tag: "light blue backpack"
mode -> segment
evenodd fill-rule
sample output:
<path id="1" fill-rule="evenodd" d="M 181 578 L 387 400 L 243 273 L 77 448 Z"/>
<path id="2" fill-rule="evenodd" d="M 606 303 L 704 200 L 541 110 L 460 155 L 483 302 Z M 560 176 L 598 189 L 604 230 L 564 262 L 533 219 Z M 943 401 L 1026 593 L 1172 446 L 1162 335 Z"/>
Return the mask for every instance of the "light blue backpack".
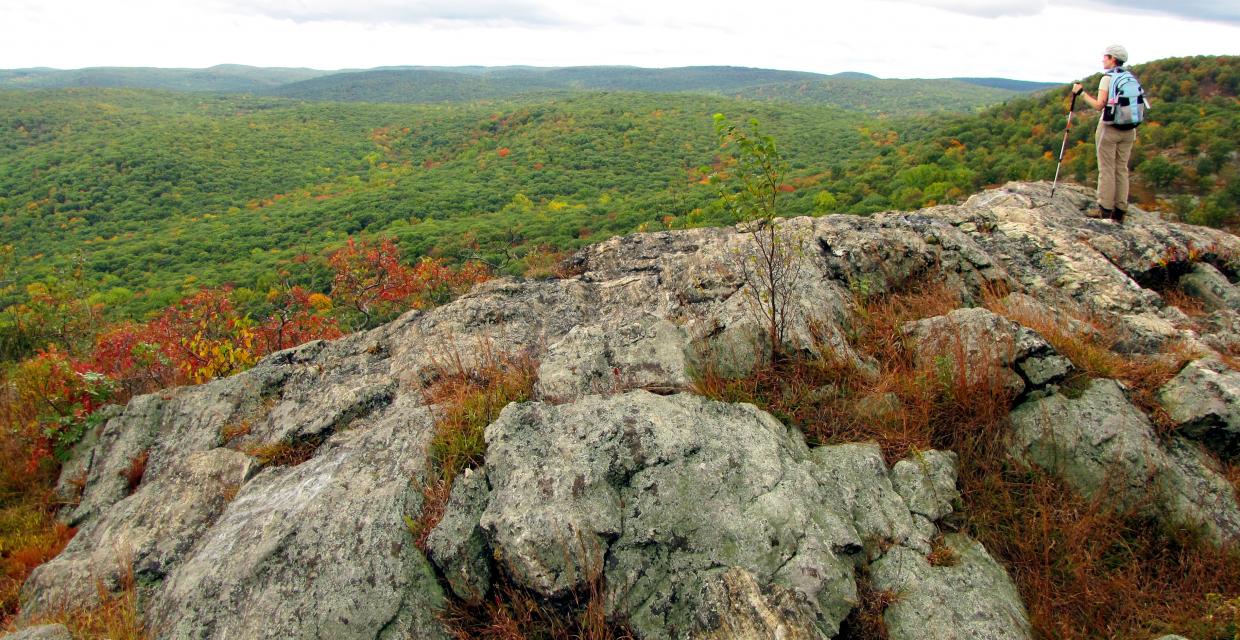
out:
<path id="1" fill-rule="evenodd" d="M 1134 129 L 1144 121 L 1146 110 L 1149 106 L 1140 83 L 1132 73 L 1119 66 L 1107 72 L 1112 78 L 1107 103 L 1103 113 L 1103 121 L 1120 130 Z"/>

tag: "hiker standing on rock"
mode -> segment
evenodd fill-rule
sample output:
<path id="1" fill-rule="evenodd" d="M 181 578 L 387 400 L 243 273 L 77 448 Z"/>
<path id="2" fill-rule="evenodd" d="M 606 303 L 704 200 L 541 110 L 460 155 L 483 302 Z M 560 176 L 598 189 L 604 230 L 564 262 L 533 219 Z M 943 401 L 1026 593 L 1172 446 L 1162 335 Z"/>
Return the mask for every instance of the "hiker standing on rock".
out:
<path id="1" fill-rule="evenodd" d="M 1114 112 L 1108 117 L 1108 109 L 1114 109 L 1112 82 L 1121 74 L 1126 73 L 1122 67 L 1128 59 L 1128 53 L 1122 45 L 1112 45 L 1106 48 L 1102 59 L 1105 72 L 1100 81 L 1096 98 L 1085 92 L 1080 82 L 1073 85 L 1074 94 L 1082 95 L 1089 105 L 1102 113 L 1095 135 L 1098 166 L 1097 200 L 1100 216 L 1122 223 L 1127 212 L 1129 187 L 1129 175 L 1128 162 L 1136 137 L 1136 126 L 1118 125 L 1114 123 Z"/>

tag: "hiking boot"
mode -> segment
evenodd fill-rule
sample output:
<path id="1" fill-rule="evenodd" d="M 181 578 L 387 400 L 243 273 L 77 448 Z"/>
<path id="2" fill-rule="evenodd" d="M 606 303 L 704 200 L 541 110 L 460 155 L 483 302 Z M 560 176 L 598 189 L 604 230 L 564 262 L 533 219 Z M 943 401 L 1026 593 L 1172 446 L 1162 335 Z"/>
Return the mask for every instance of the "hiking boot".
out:
<path id="1" fill-rule="evenodd" d="M 1124 221 L 1126 214 L 1126 210 L 1118 207 L 1110 211 L 1110 219 L 1118 224 L 1122 225 Z"/>
<path id="2" fill-rule="evenodd" d="M 1091 211 L 1087 213 L 1088 217 L 1103 219 L 1112 219 L 1114 214 L 1114 210 L 1099 205 L 1096 212 Z"/>

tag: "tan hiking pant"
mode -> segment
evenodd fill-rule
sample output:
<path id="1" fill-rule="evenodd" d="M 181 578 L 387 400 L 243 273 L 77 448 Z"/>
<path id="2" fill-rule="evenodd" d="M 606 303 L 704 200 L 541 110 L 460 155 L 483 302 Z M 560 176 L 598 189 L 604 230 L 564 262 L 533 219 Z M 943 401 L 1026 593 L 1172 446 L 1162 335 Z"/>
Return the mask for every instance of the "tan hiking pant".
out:
<path id="1" fill-rule="evenodd" d="M 1098 167 L 1098 177 L 1097 200 L 1099 206 L 1109 209 L 1128 210 L 1129 176 L 1128 162 L 1136 137 L 1136 129 L 1118 130 L 1099 121 L 1096 133 L 1096 143 Z"/>

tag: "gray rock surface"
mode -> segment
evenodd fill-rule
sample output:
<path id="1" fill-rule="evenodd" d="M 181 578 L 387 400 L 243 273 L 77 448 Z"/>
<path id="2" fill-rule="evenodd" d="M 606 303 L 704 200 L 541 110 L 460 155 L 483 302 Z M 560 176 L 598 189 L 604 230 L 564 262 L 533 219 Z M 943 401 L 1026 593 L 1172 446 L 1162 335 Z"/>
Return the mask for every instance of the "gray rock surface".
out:
<path id="1" fill-rule="evenodd" d="M 1240 293 L 1217 268 L 1210 264 L 1203 262 L 1198 262 L 1193 265 L 1192 271 L 1181 278 L 1179 282 L 1180 287 L 1185 293 L 1199 299 L 1208 311 L 1227 309 L 1240 311 Z"/>
<path id="2" fill-rule="evenodd" d="M 955 504 L 960 500 L 960 493 L 956 486 L 957 476 L 957 455 L 950 451 L 930 450 L 918 453 L 893 465 L 891 470 L 892 484 L 895 491 L 903 500 L 910 512 L 933 522 L 952 512 Z"/>
<path id="3" fill-rule="evenodd" d="M 811 640 L 824 637 L 816 626 L 813 615 L 803 598 L 790 590 L 774 584 L 759 585 L 750 572 L 734 567 L 707 580 L 699 607 L 694 613 L 695 617 L 692 630 L 687 637 L 697 640 L 757 640 L 771 638 L 790 640 Z"/>
<path id="4" fill-rule="evenodd" d="M 64 625 L 58 624 L 48 624 L 28 627 L 5 636 L 6 640 L 73 640 L 71 633 Z"/>
<path id="5" fill-rule="evenodd" d="M 479 602 L 487 595 L 492 579 L 490 548 L 478 523 L 486 506 L 490 489 L 485 472 L 468 469 L 455 479 L 449 501 L 445 508 L 444 516 L 427 538 L 428 558 L 442 571 L 453 593 L 462 600 L 473 603 Z"/>
<path id="6" fill-rule="evenodd" d="M 693 358 L 688 338 L 683 329 L 664 319 L 648 315 L 633 322 L 626 322 L 618 326 L 592 325 L 574 328 L 560 341 L 550 346 L 539 367 L 537 394 L 550 401 L 565 402 L 590 394 L 613 393 L 636 388 L 666 393 L 687 389 L 691 384 L 690 371 Z"/>
<path id="7" fill-rule="evenodd" d="M 487 430 L 487 469 L 493 490 L 481 522 L 500 560 L 519 581 L 549 596 L 562 595 L 604 573 L 610 610 L 625 609 L 633 628 L 645 638 L 671 638 L 688 634 L 708 583 L 734 566 L 747 570 L 760 585 L 775 584 L 802 594 L 818 628 L 832 635 L 855 599 L 852 555 L 860 552 L 862 540 L 848 515 L 835 507 L 818 479 L 823 470 L 811 461 L 800 438 L 769 416 L 747 405 L 727 405 L 684 394 L 666 397 L 635 391 L 607 398 L 591 397 L 570 405 L 525 404 L 509 406 Z"/>
<path id="8" fill-rule="evenodd" d="M 1240 372 L 1233 371 L 1217 359 L 1201 359 L 1190 363 L 1158 391 L 1158 401 L 1179 428 L 1179 433 L 1199 441 L 1220 454 L 1229 457 L 1240 455 Z"/>
<path id="9" fill-rule="evenodd" d="M 224 448 L 192 454 L 174 464 L 173 468 L 115 505 L 107 518 L 92 521 L 79 532 L 60 555 L 35 569 L 23 588 L 22 619 L 28 619 L 56 611 L 67 603 L 77 606 L 87 606 L 98 602 L 97 582 L 114 586 L 121 582 L 121 575 L 130 572 L 142 582 L 162 580 L 169 569 L 181 562 L 194 544 L 212 524 L 257 466 L 249 456 Z"/>
<path id="10" fill-rule="evenodd" d="M 925 638 L 940 640 L 1025 640 L 1033 637 L 1027 613 L 1019 594 L 1005 571 L 980 544 L 961 534 L 947 534 L 943 542 L 954 551 L 957 562 L 947 566 L 932 566 L 924 555 L 904 547 L 895 547 L 871 566 L 872 587 L 879 591 L 889 591 L 895 594 L 895 601 L 883 613 L 890 640 L 919 640 Z"/>
<path id="11" fill-rule="evenodd" d="M 1071 363 L 1060 355 L 1038 334 L 984 308 L 956 309 L 945 315 L 907 323 L 901 329 L 915 343 L 915 355 L 920 366 L 940 370 L 946 377 L 960 377 L 972 384 L 998 379 L 1014 396 L 1025 392 L 1027 388 L 1043 386 L 1064 376 L 1072 370 Z"/>
<path id="12" fill-rule="evenodd" d="M 151 600 L 152 625 L 173 638 L 319 638 L 446 637 L 432 613 L 442 602 L 442 594 L 428 562 L 415 547 L 402 516 L 415 510 L 419 494 L 410 484 L 423 462 L 432 419 L 424 408 L 397 405 L 357 427 L 333 436 L 315 458 L 296 467 L 269 467 L 245 485 L 185 561 L 171 572 Z"/>
<path id="13" fill-rule="evenodd" d="M 1021 404 L 1010 415 L 1015 435 L 1011 448 L 1014 458 L 1050 471 L 1087 498 L 1099 497 L 1119 510 L 1140 509 L 1163 519 L 1168 525 L 1198 528 L 1215 543 L 1240 539 L 1240 511 L 1233 488 L 1192 445 L 1174 442 L 1168 451 L 1160 446 L 1149 419 L 1128 401 L 1117 383 L 1110 380 L 1094 380 L 1078 399 L 1057 394 Z"/>
<path id="14" fill-rule="evenodd" d="M 919 536 L 909 509 L 894 488 L 879 445 L 872 443 L 859 443 L 816 448 L 810 453 L 811 459 L 818 465 L 817 476 L 826 494 L 856 528 L 863 544 L 872 555 L 888 544 L 905 544 L 929 552 L 929 540 Z"/>

